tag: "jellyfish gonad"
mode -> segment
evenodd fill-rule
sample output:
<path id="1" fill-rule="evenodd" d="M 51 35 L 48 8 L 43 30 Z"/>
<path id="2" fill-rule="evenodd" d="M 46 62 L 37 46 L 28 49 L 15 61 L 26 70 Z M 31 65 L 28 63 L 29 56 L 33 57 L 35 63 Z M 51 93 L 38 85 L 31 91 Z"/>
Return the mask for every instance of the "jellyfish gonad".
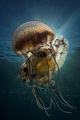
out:
<path id="1" fill-rule="evenodd" d="M 24 61 L 21 66 L 20 70 L 19 75 L 18 75 L 27 86 L 32 87 L 32 91 L 34 95 L 38 106 L 45 111 L 48 116 L 50 115 L 47 110 L 51 108 L 52 103 L 55 103 L 58 108 L 63 112 L 68 113 L 72 113 L 72 111 L 66 111 L 61 108 L 56 99 L 56 97 L 59 99 L 62 104 L 71 108 L 71 110 L 76 109 L 76 108 L 70 105 L 69 104 L 63 97 L 60 91 L 59 84 L 59 70 L 62 66 L 65 60 L 66 54 L 67 56 L 68 46 L 68 40 L 61 36 L 61 38 L 55 39 L 55 34 L 53 30 L 46 24 L 42 22 L 38 21 L 30 21 L 23 24 L 22 24 L 14 31 L 12 39 L 12 46 L 15 53 L 22 56 L 24 59 Z M 35 87 L 36 87 L 40 89 L 44 89 L 48 88 L 49 92 L 50 90 L 51 97 L 50 106 L 48 107 L 45 106 L 45 104 L 42 99 L 38 96 L 36 92 Z M 56 80 L 53 80 L 55 72 L 58 72 L 58 76 L 57 87 L 59 94 L 60 97 L 57 96 L 54 91 L 55 81 Z M 31 86 L 29 84 L 30 82 Z M 43 86 L 45 87 L 42 87 Z"/>

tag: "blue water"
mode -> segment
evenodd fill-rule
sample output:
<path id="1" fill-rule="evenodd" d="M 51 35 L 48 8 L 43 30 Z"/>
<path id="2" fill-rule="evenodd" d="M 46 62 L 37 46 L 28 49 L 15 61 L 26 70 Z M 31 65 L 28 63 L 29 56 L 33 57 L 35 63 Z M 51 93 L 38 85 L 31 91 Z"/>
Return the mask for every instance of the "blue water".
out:
<path id="1" fill-rule="evenodd" d="M 80 0 L 4 0 L 0 1 L 0 120 L 63 120 L 80 120 Z M 55 108 L 53 104 L 51 110 L 50 108 L 51 114 L 50 118 L 47 116 L 43 110 L 39 109 L 37 105 L 34 97 L 32 91 L 32 89 L 27 87 L 22 81 L 21 79 L 17 79 L 17 75 L 19 71 L 21 63 L 24 61 L 22 57 L 15 54 L 12 48 L 11 42 L 13 31 L 22 23 L 33 20 L 37 20 L 42 21 L 49 25 L 55 31 L 56 37 L 56 38 L 62 35 L 69 41 L 69 50 L 65 62 L 63 66 L 60 70 L 60 84 L 61 92 L 64 97 L 70 105 L 74 106 L 78 109 L 78 113 L 77 114 L 74 110 L 73 114 L 66 114 L 62 112 L 57 108 Z M 46 103 L 46 105 L 49 105 L 49 96 L 50 98 L 48 91 L 44 96 L 44 92 L 43 95 L 37 88 L 36 90 L 38 93 Z M 54 78 L 56 82 L 57 80 L 57 75 L 54 75 Z M 65 109 L 70 111 L 70 109 L 65 107 Z M 62 105 L 62 106 L 64 110 L 64 106 Z"/>

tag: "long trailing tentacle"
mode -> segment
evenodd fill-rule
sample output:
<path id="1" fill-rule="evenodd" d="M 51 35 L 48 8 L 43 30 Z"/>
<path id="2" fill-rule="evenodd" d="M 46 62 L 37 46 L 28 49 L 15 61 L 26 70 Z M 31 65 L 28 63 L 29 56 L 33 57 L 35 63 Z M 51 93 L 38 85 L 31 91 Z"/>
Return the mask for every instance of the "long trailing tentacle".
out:
<path id="1" fill-rule="evenodd" d="M 57 99 L 64 105 L 67 106 L 67 104 L 63 103 L 60 99 L 55 93 L 53 90 L 54 95 L 58 98 Z M 76 108 L 74 106 L 71 107 Z"/>
<path id="2" fill-rule="evenodd" d="M 37 104 L 39 108 L 45 110 L 46 113 L 49 117 L 50 115 L 47 110 L 51 108 L 52 103 L 52 99 L 51 98 L 50 105 L 48 108 L 46 108 L 44 103 L 40 97 L 36 94 L 34 87 L 35 87 L 33 83 L 33 67 L 32 63 L 28 57 L 27 58 L 27 59 L 31 65 L 32 67 L 31 66 L 32 70 L 31 80 L 29 77 L 31 85 L 33 94 L 34 94 Z M 26 84 L 28 85 L 27 82 Z M 26 60 L 26 62 L 27 62 L 27 61 Z M 30 66 L 29 65 L 29 67 L 30 67 Z M 29 69 L 30 71 L 30 68 Z M 40 102 L 41 102 L 41 103 L 40 104 Z"/>
<path id="3" fill-rule="evenodd" d="M 35 97 L 38 106 L 40 109 L 45 110 L 46 113 L 47 115 L 50 116 L 50 115 L 47 110 L 51 108 L 52 105 L 52 98 L 50 102 L 50 106 L 48 108 L 46 108 L 44 103 L 41 98 L 35 93 L 35 89 L 33 89 L 33 91 L 32 91 Z M 39 102 L 39 101 L 41 101 Z M 40 102 L 42 102 L 40 103 Z"/>
<path id="4" fill-rule="evenodd" d="M 59 109 L 63 112 L 67 113 L 71 113 L 72 112 L 68 112 L 61 109 L 56 100 L 53 94 L 52 93 L 52 87 L 53 86 L 49 85 L 49 89 L 53 99 L 54 99 L 55 102 Z M 39 51 L 41 55 L 42 53 L 42 55 L 45 59 L 47 63 L 48 66 L 48 62 L 46 58 L 42 52 L 40 51 Z M 48 67 L 48 83 L 49 81 L 49 65 Z M 52 74 L 52 76 L 53 76 L 53 75 Z"/>
<path id="5" fill-rule="evenodd" d="M 60 91 L 60 88 L 59 88 L 59 67 L 54 57 L 54 55 L 53 55 L 52 50 L 54 50 L 52 44 L 51 44 L 51 48 L 50 51 L 52 53 L 52 56 L 57 66 L 58 70 L 58 91 L 59 91 L 60 96 L 63 101 L 63 102 L 60 102 L 69 107 L 73 110 L 73 108 L 75 108 L 76 110 L 77 111 L 76 107 L 73 107 L 73 106 L 69 105 L 69 103 L 64 99 Z M 72 113 L 72 112 L 67 112 L 67 111 L 64 111 L 57 105 L 60 108 L 60 110 L 67 113 Z M 56 101 L 55 101 L 56 102 Z M 63 102 L 64 102 L 64 103 Z M 57 103 L 56 103 L 57 104 Z"/>
<path id="6" fill-rule="evenodd" d="M 55 98 L 52 93 L 52 86 L 53 85 L 49 84 L 49 90 L 51 94 L 53 99 L 54 99 L 54 101 L 52 100 L 55 106 L 55 104 L 56 102 L 56 104 L 61 111 L 65 112 L 67 111 L 63 111 L 59 106 Z M 45 59 L 47 63 L 48 69 L 48 83 L 50 83 L 49 76 L 49 67 L 48 62 L 46 58 L 42 52 L 40 51 L 39 50 L 40 53 Z M 53 72 L 52 75 L 51 80 L 53 77 Z M 54 71 L 54 70 L 53 69 L 53 71 Z M 55 100 L 55 103 L 54 102 Z"/>
<path id="7" fill-rule="evenodd" d="M 61 109 L 61 108 L 57 102 L 51 90 L 50 92 L 57 106 L 62 112 L 67 113 L 73 113 L 71 112 L 65 111 Z"/>

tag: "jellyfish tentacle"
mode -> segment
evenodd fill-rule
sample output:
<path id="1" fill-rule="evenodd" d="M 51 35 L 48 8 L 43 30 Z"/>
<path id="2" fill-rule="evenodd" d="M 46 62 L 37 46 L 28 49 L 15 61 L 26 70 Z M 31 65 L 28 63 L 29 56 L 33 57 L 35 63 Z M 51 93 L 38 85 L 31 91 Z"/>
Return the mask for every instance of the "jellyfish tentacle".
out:
<path id="1" fill-rule="evenodd" d="M 33 79 L 33 67 L 32 63 L 28 57 L 26 55 L 27 59 L 27 61 L 28 59 L 30 64 L 31 62 L 32 70 L 32 75 L 30 81 L 32 89 L 32 91 L 35 97 L 37 104 L 39 107 L 40 108 L 44 110 L 45 110 L 46 113 L 49 117 L 50 115 L 48 113 L 47 109 L 50 109 L 52 104 L 52 100 L 51 99 L 50 106 L 47 108 L 46 108 L 44 103 L 41 98 L 37 95 L 34 88 Z M 40 99 L 41 103 L 39 101 Z M 41 104 L 42 102 L 43 106 Z M 30 67 L 30 66 L 29 65 L 29 67 Z M 38 99 L 39 99 L 39 100 L 38 101 Z"/>
<path id="2" fill-rule="evenodd" d="M 52 93 L 52 85 L 50 83 L 49 87 L 50 93 L 51 93 L 54 100 L 59 109 L 63 112 L 68 113 L 72 113 L 70 112 L 69 112 L 62 110 L 56 101 L 56 100 Z M 44 57 L 47 63 L 48 66 L 48 62 L 46 58 L 43 54 L 43 53 L 40 52 Z M 48 71 L 48 76 L 49 76 L 49 72 Z M 48 69 L 49 71 L 49 66 Z M 48 78 L 49 81 L 49 77 Z"/>
<path id="3" fill-rule="evenodd" d="M 52 91 L 50 92 L 57 106 L 62 112 L 67 113 L 73 113 L 71 112 L 65 111 L 61 109 L 61 108 L 57 102 L 55 98 L 52 93 Z"/>
<path id="4" fill-rule="evenodd" d="M 67 106 L 67 104 L 63 103 L 59 97 L 58 97 L 54 91 L 53 92 L 53 93 L 63 105 Z"/>
<path id="5" fill-rule="evenodd" d="M 33 91 L 32 91 L 35 97 L 37 104 L 40 109 L 45 110 L 46 113 L 49 117 L 50 115 L 47 110 L 51 108 L 52 104 L 52 100 L 51 98 L 50 105 L 48 108 L 46 108 L 44 103 L 40 97 L 35 93 L 35 89 L 33 87 Z M 40 99 L 41 103 L 39 101 Z M 42 102 L 42 106 L 41 104 Z M 39 100 L 38 101 L 38 99 L 39 99 Z"/>
<path id="6" fill-rule="evenodd" d="M 32 89 L 32 91 L 36 99 L 36 101 L 38 105 L 41 109 L 44 108 L 46 113 L 47 113 L 45 107 L 46 106 L 42 107 L 42 106 L 38 100 L 37 97 L 38 96 L 35 91 L 34 87 L 32 83 L 33 77 L 33 64 L 32 67 L 32 78 L 30 80 L 31 85 Z M 38 97 L 41 101 L 43 104 L 44 105 L 43 101 Z M 33 63 L 29 60 L 31 63 L 31 64 Z"/>
<path id="7" fill-rule="evenodd" d="M 61 109 L 57 102 L 56 101 L 55 97 L 53 96 L 53 94 L 52 94 L 52 85 L 51 84 L 49 85 L 49 89 L 51 94 L 52 94 L 52 96 L 55 101 L 55 102 L 58 107 L 62 112 L 65 112 L 65 113 L 71 113 L 71 112 L 68 112 Z M 48 62 L 46 58 L 43 54 L 42 52 L 39 51 L 43 56 L 44 57 L 47 63 L 48 66 Z M 48 76 L 49 76 L 49 72 L 48 72 Z M 49 70 L 49 67 L 48 67 Z M 48 77 L 49 78 L 49 77 Z M 49 80 L 49 79 L 48 79 Z"/>
<path id="8" fill-rule="evenodd" d="M 69 104 L 63 97 L 60 91 L 59 84 L 59 67 L 55 59 L 54 59 L 56 64 L 58 68 L 58 89 L 60 96 L 64 102 L 65 104 L 66 102 L 66 105 L 70 107 L 72 109 L 74 108 L 70 105 Z"/>
<path id="9" fill-rule="evenodd" d="M 68 106 L 67 104 L 63 103 L 60 99 L 55 93 L 53 90 L 53 92 L 54 94 L 63 105 Z M 72 107 L 76 109 L 76 111 L 77 111 L 76 107 L 72 106 Z"/>
<path id="10" fill-rule="evenodd" d="M 54 50 L 52 45 L 51 43 L 51 47 L 52 49 L 50 49 L 50 50 L 52 54 L 52 56 L 58 68 L 58 89 L 60 96 L 62 99 L 64 103 L 65 105 L 66 103 L 66 106 L 70 107 L 73 111 L 73 108 L 75 108 L 77 111 L 76 107 L 71 106 L 70 104 L 69 106 L 69 104 L 63 97 L 60 91 L 59 84 L 59 67 L 53 55 L 52 50 L 53 50 Z"/>

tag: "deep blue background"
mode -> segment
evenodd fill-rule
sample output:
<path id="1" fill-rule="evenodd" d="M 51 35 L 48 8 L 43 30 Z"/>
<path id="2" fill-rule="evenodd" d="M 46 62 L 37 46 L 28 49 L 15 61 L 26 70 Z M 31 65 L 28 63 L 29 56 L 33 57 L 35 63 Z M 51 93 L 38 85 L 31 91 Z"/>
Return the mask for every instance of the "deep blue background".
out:
<path id="1" fill-rule="evenodd" d="M 0 3 L 0 120 L 34 120 L 64 120 L 80 120 L 80 68 L 80 0 L 1 0 Z M 60 70 L 60 86 L 62 94 L 67 101 L 68 101 L 70 105 L 77 107 L 78 111 L 78 113 L 74 112 L 74 114 L 67 114 L 63 113 L 57 109 L 55 109 L 54 104 L 50 110 L 51 111 L 51 115 L 49 118 L 45 113 L 45 112 L 38 108 L 37 104 L 36 104 L 34 96 L 33 96 L 31 88 L 29 88 L 20 80 L 22 79 L 17 79 L 17 75 L 19 71 L 21 63 L 23 62 L 23 58 L 21 56 L 17 56 L 14 52 L 12 48 L 11 43 L 12 35 L 14 31 L 19 25 L 23 23 L 32 20 L 37 20 L 42 21 L 48 24 L 55 31 L 56 37 L 56 38 L 62 35 L 69 40 L 69 51 L 65 62 L 63 66 Z M 45 96 L 43 92 L 43 94 L 41 94 L 39 90 L 37 90 L 38 94 L 41 95 L 41 96 L 46 103 L 46 106 L 49 102 L 49 94 L 47 91 Z M 56 82 L 57 76 L 55 74 L 54 78 Z"/>

